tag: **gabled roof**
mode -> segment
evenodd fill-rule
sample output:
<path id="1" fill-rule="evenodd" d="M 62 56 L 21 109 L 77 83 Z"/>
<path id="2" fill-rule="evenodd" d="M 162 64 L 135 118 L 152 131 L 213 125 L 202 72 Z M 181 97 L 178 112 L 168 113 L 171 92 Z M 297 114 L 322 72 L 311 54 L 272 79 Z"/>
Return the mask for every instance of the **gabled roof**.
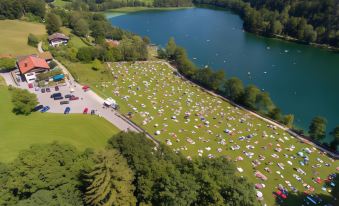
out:
<path id="1" fill-rule="evenodd" d="M 45 69 L 48 70 L 50 69 L 49 66 L 45 60 L 45 59 L 40 58 L 33 56 L 27 56 L 29 57 L 22 58 L 22 59 L 18 61 L 18 66 L 21 73 L 24 74 L 29 72 L 34 69 L 39 68 Z"/>
<path id="2" fill-rule="evenodd" d="M 119 46 L 120 42 L 116 40 L 109 39 L 105 39 L 106 43 L 111 47 L 114 47 Z"/>
<path id="3" fill-rule="evenodd" d="M 53 58 L 52 54 L 48 51 L 45 52 L 39 53 L 38 52 L 37 57 L 47 60 L 45 61 L 49 60 L 52 60 Z"/>
<path id="4" fill-rule="evenodd" d="M 69 37 L 61 33 L 55 33 L 53 34 L 49 36 L 48 35 L 48 40 L 51 41 L 55 39 L 60 39 L 69 40 Z"/>

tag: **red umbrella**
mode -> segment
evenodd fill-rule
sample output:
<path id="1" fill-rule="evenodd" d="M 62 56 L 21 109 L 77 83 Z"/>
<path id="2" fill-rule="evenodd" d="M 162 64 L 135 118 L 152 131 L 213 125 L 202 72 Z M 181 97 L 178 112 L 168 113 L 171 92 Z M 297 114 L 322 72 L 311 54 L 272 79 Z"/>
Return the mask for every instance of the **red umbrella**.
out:
<path id="1" fill-rule="evenodd" d="M 286 199 L 288 197 L 284 194 L 283 194 L 280 196 L 284 199 Z"/>
<path id="2" fill-rule="evenodd" d="M 282 193 L 279 189 L 276 193 L 280 196 Z"/>

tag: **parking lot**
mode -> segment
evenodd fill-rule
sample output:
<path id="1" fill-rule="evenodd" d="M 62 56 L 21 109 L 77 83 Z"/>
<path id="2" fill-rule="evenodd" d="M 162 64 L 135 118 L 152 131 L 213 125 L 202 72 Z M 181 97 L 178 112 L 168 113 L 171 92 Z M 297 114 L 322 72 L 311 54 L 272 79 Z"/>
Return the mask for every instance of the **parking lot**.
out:
<path id="1" fill-rule="evenodd" d="M 86 107 L 89 111 L 94 110 L 99 114 L 99 110 L 103 109 L 103 107 L 98 100 L 93 99 L 91 94 L 90 96 L 91 91 L 86 91 L 88 92 L 83 91 L 80 85 L 77 86 L 76 84 L 71 85 L 67 84 L 66 86 L 59 86 L 59 91 L 55 91 L 55 87 L 50 87 L 51 92 L 42 93 L 40 89 L 36 92 L 35 89 L 28 89 L 35 93 L 36 93 L 40 104 L 44 106 L 49 106 L 50 108 L 49 112 L 56 113 L 63 113 L 66 107 L 70 107 L 70 113 L 82 113 Z M 63 99 L 55 100 L 50 96 L 55 93 L 61 93 Z M 79 98 L 78 100 L 70 100 L 69 98 L 65 98 L 66 95 L 73 95 Z M 60 102 L 67 101 L 70 103 L 61 105 Z"/>
<path id="2" fill-rule="evenodd" d="M 95 114 L 104 118 L 113 124 L 118 128 L 123 131 L 131 130 L 132 131 L 140 132 L 142 130 L 137 126 L 132 124 L 124 119 L 122 119 L 118 112 L 111 108 L 103 106 L 104 100 L 91 90 L 84 92 L 81 85 L 71 80 L 64 85 L 59 87 L 59 91 L 55 91 L 55 87 L 49 87 L 51 91 L 49 92 L 42 93 L 40 87 L 37 91 L 36 88 L 29 88 L 27 82 L 21 82 L 20 85 L 16 85 L 16 84 L 10 74 L 11 73 L 0 73 L 0 74 L 6 81 L 7 85 L 11 85 L 22 89 L 26 89 L 31 92 L 36 94 L 40 105 L 51 107 L 47 112 L 56 113 L 64 113 L 66 107 L 70 107 L 70 113 L 83 113 L 84 109 L 88 107 L 88 112 L 90 115 L 91 110 L 95 110 Z M 69 101 L 69 104 L 60 105 L 60 101 L 69 100 L 64 98 L 68 94 L 73 95 L 80 98 L 77 100 Z M 61 92 L 63 99 L 61 100 L 54 100 L 50 95 Z"/>

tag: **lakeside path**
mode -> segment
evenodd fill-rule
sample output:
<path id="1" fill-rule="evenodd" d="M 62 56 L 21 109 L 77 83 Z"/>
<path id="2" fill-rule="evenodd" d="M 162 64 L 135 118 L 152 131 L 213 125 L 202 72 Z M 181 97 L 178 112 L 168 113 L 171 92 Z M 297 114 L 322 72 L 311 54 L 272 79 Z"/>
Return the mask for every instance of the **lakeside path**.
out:
<path id="1" fill-rule="evenodd" d="M 293 136 L 297 138 L 301 141 L 314 147 L 327 154 L 331 157 L 335 159 L 339 159 L 339 154 L 337 154 L 324 148 L 321 146 L 314 143 L 290 130 L 289 128 L 270 119 L 262 116 L 239 105 L 222 96 L 204 88 L 189 80 L 178 72 L 178 70 L 169 63 L 166 61 L 157 61 L 163 63 L 164 63 L 179 75 L 182 79 L 186 81 L 190 81 L 193 84 L 199 87 L 204 91 L 214 96 L 222 99 L 233 105 L 238 107 L 254 116 L 263 120 L 266 122 L 271 124 L 283 130 Z"/>

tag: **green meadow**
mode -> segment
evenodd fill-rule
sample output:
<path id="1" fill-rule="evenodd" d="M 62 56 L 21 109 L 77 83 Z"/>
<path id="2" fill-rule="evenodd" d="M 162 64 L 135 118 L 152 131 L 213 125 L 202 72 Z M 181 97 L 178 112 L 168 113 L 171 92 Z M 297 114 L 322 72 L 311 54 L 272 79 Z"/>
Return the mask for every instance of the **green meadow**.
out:
<path id="1" fill-rule="evenodd" d="M 247 112 L 203 91 L 198 87 L 187 81 L 183 80 L 174 74 L 173 70 L 163 63 L 150 61 L 139 63 L 113 63 L 99 71 L 92 70 L 90 64 L 64 62 L 69 69 L 76 77 L 79 82 L 88 84 L 100 95 L 104 97 L 113 97 L 119 104 L 121 113 L 127 116 L 129 113 L 131 119 L 160 141 L 166 144 L 176 152 L 180 152 L 189 158 L 196 158 L 200 156 L 224 156 L 232 161 L 244 171 L 237 174 L 246 177 L 253 183 L 263 183 L 266 187 L 260 190 L 264 195 L 264 203 L 270 205 L 274 204 L 273 192 L 277 190 L 277 186 L 280 184 L 287 188 L 294 187 L 300 192 L 312 192 L 306 188 L 314 188 L 314 193 L 329 196 L 329 187 L 326 192 L 321 189 L 323 185 L 315 183 L 312 178 L 319 177 L 323 179 L 334 172 L 339 163 L 312 147 L 300 141 L 283 131 L 251 115 Z M 304 153 L 309 159 L 309 163 L 303 167 L 300 163 L 304 159 L 299 156 L 298 152 Z M 255 171 L 259 171 L 267 177 L 268 181 L 263 181 L 255 177 Z M 306 174 L 299 174 L 296 169 L 301 168 Z M 291 204 L 296 200 L 292 198 L 285 200 Z M 309 148 L 312 152 L 307 155 L 304 148 Z M 293 175 L 298 175 L 303 181 L 298 181 Z M 283 164 L 283 169 L 279 167 L 277 163 Z M 240 149 L 232 150 L 231 147 Z"/>
<path id="2" fill-rule="evenodd" d="M 10 93 L 0 78 L 0 112 L 1 116 L 0 121 L 0 162 L 8 162 L 14 159 L 20 151 L 27 149 L 33 144 L 39 144 L 50 143 L 56 141 L 62 143 L 68 143 L 73 145 L 82 150 L 89 148 L 99 149 L 104 148 L 108 139 L 115 134 L 119 132 L 119 130 L 106 120 L 97 116 L 74 114 L 67 115 L 46 113 L 43 114 L 39 112 L 26 116 L 12 114 L 12 106 Z"/>
<path id="3" fill-rule="evenodd" d="M 27 22 L 23 21 L 15 20 L 0 20 L 0 26 L 1 30 L 0 35 L 0 54 L 4 54 L 21 55 L 25 55 L 34 53 L 38 53 L 37 52 L 36 48 L 32 47 L 27 44 L 27 40 L 29 33 L 31 33 L 37 36 L 42 36 L 46 34 L 45 26 L 43 24 Z"/>

